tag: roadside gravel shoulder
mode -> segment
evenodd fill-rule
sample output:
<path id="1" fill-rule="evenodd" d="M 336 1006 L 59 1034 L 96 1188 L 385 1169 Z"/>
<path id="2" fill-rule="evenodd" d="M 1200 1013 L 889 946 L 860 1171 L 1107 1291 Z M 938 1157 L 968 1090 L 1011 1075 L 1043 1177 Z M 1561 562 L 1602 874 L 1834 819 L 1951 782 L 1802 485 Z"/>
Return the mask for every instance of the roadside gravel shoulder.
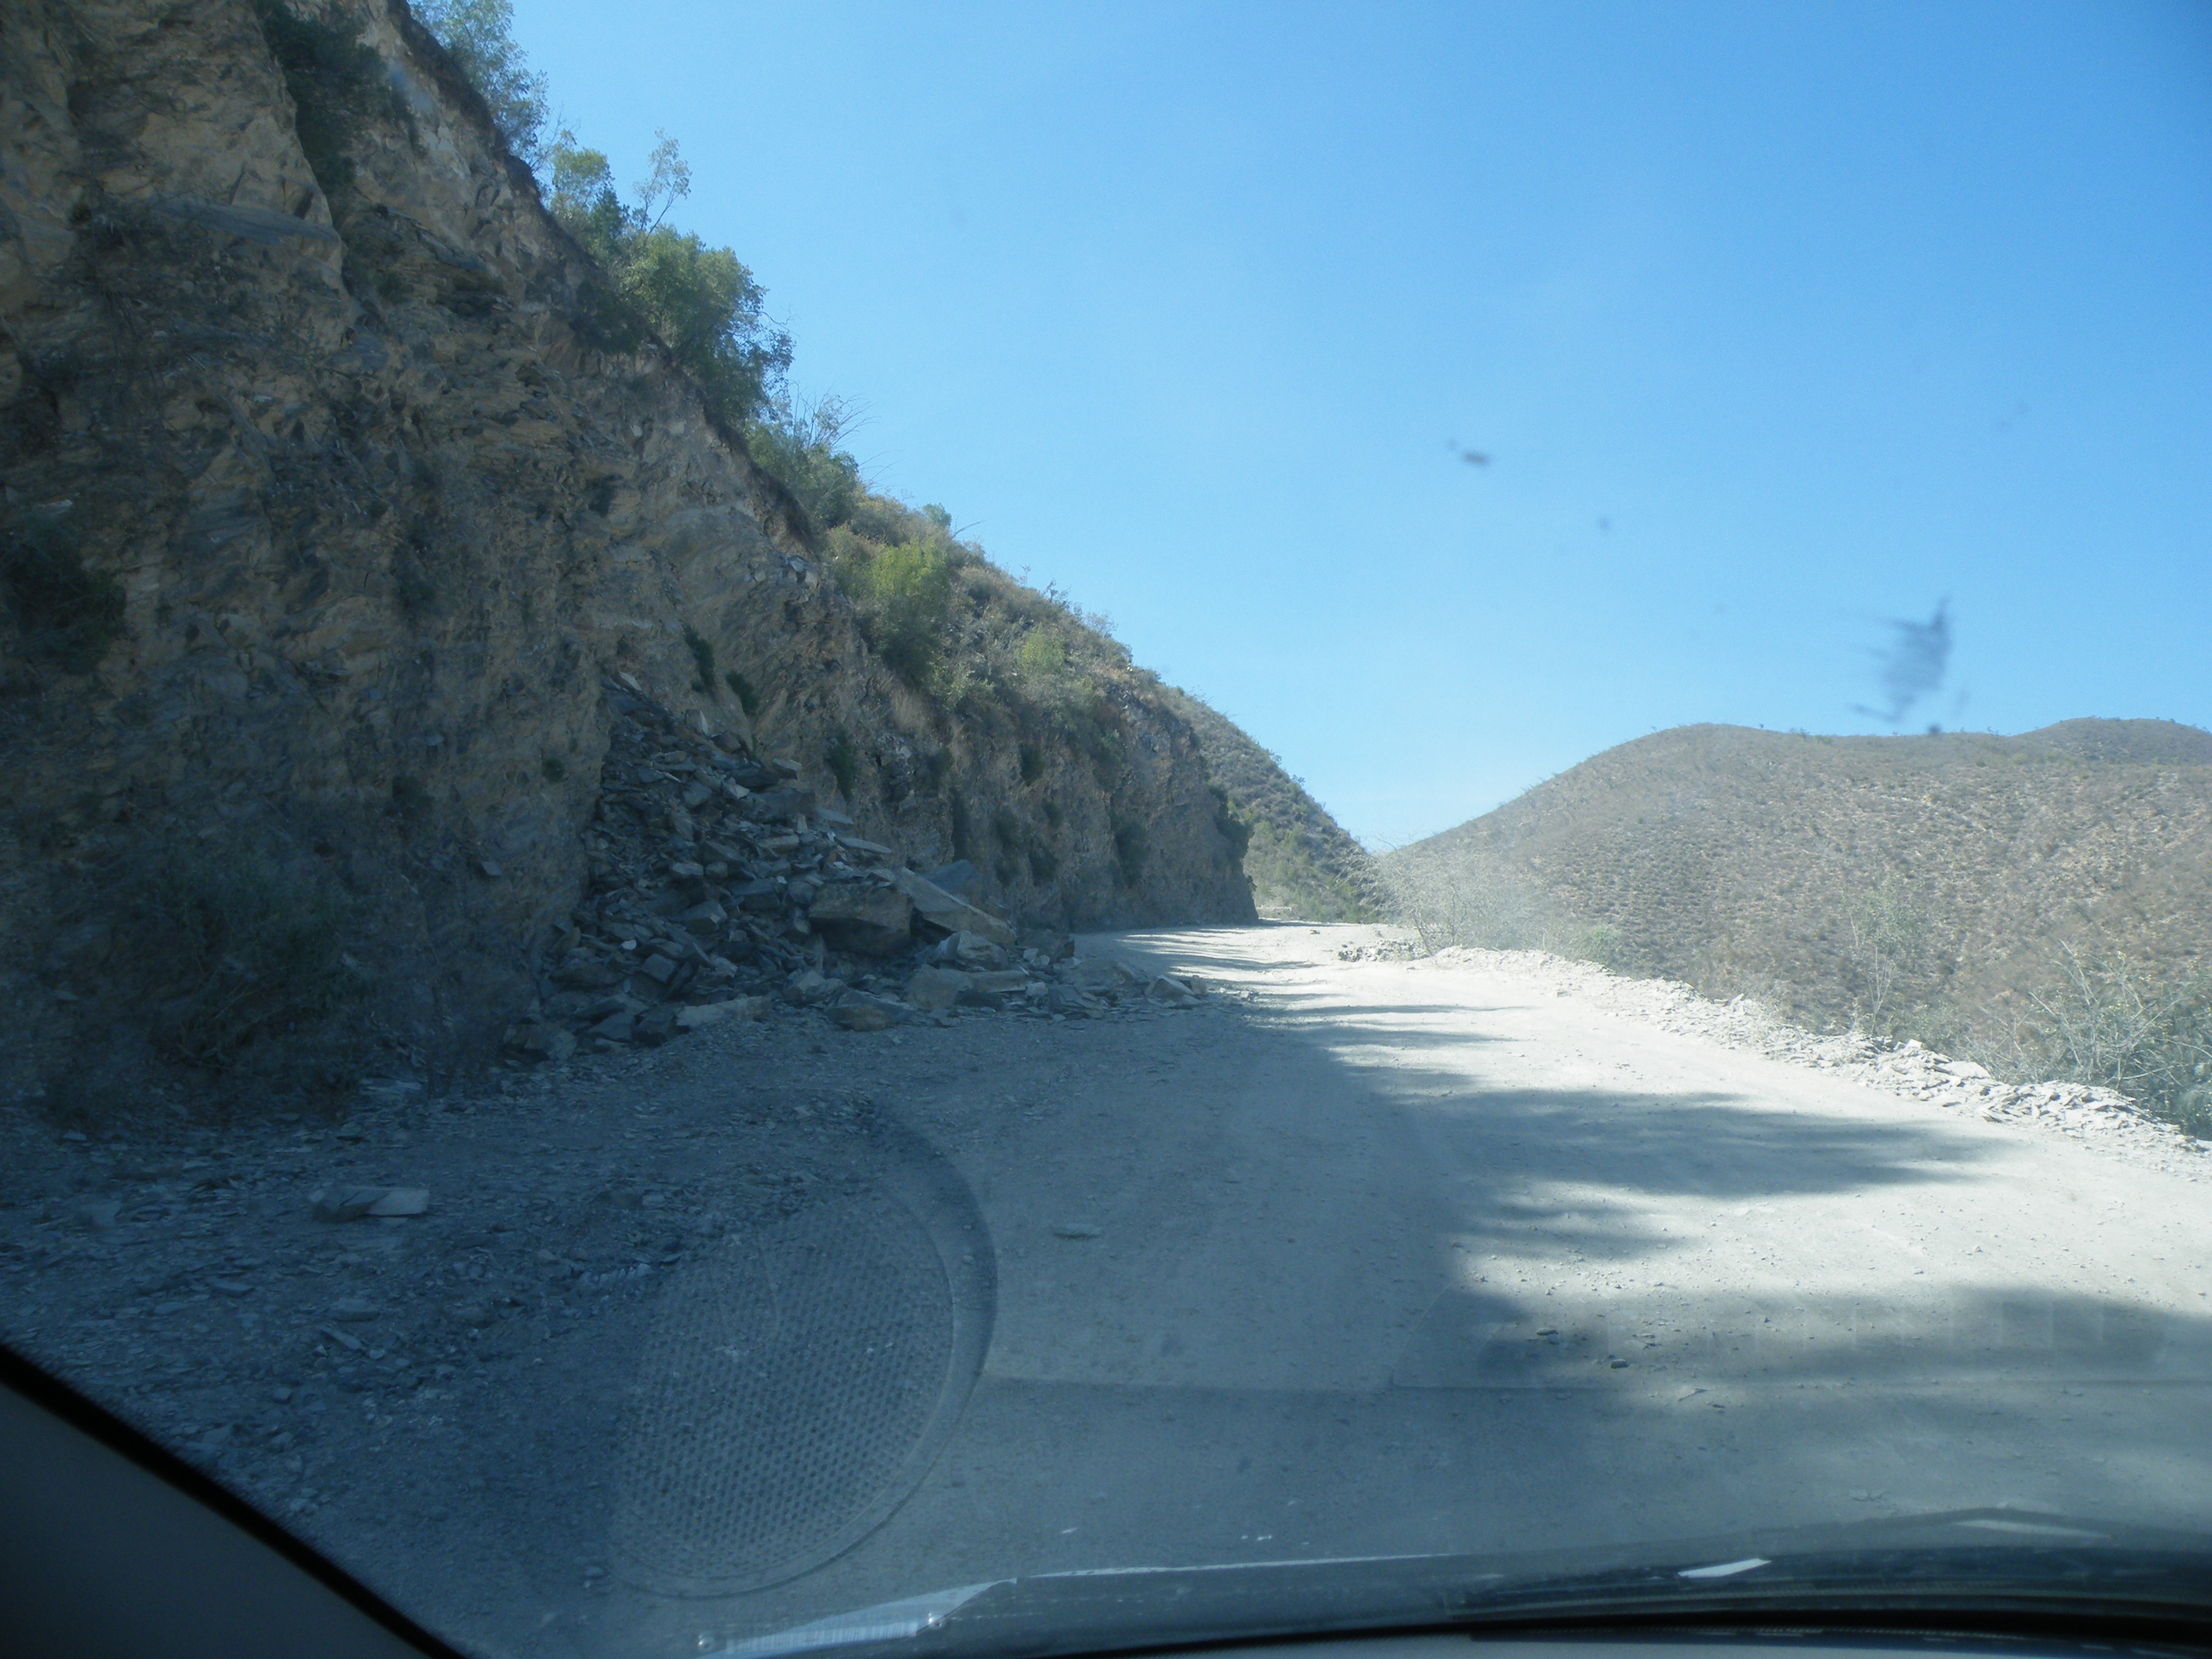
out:
<path id="1" fill-rule="evenodd" d="M 1003 1135 L 1061 1100 L 1079 1073 L 1126 1076 L 1155 1053 L 1238 1018 L 1242 998 L 1085 954 L 1045 983 L 1079 996 L 975 999 L 890 1030 L 851 1029 L 830 1008 L 781 999 L 657 1048 L 583 1053 L 434 1097 L 419 1086 L 368 1085 L 341 1118 L 270 1109 L 219 1115 L 156 1097 L 126 1121 L 73 1127 L 22 1103 L 0 1103 L 0 1340 L 73 1382 L 439 1627 L 489 1652 L 548 1616 L 565 1632 L 592 1627 L 617 1594 L 606 1539 L 631 1372 L 665 1288 L 690 1265 L 866 1182 L 902 1154 L 908 1130 L 953 1150 Z M 421 1548 L 426 1522 L 446 1547 Z"/>
<path id="2" fill-rule="evenodd" d="M 1752 997 L 1711 1000 L 1676 981 L 1633 978 L 1540 951 L 1500 951 L 1453 947 L 1413 962 L 1423 971 L 1511 978 L 1534 993 L 1572 997 L 1601 1012 L 1850 1080 L 1863 1087 L 1934 1105 L 1950 1115 L 2059 1135 L 2098 1153 L 2196 1181 L 2212 1179 L 2212 1142 L 2199 1140 L 2112 1090 L 2060 1081 L 2008 1085 L 1973 1062 L 1944 1056 L 1914 1041 L 1892 1047 L 1856 1033 L 1820 1035 L 1789 1023 Z M 1403 942 L 1383 935 L 1378 942 L 1353 940 L 1338 947 L 1340 960 L 1405 960 Z"/>

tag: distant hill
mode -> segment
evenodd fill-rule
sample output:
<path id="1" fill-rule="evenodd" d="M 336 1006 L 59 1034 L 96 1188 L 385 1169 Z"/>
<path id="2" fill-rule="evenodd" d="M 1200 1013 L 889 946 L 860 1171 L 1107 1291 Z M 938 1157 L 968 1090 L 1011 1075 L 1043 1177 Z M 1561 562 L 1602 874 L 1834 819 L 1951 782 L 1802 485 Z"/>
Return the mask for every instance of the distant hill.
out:
<path id="1" fill-rule="evenodd" d="M 1383 915 L 1369 855 L 1269 753 L 1225 717 L 1188 694 L 1169 688 L 1168 703 L 1196 732 L 1211 780 L 1251 834 L 1242 866 L 1252 880 L 1255 902 L 1261 916 L 1322 921 L 1376 921 Z"/>
<path id="2" fill-rule="evenodd" d="M 2143 983 L 2170 983 L 2212 959 L 2212 733 L 2169 721 L 2074 720 L 2014 738 L 1964 732 L 1905 737 L 1820 737 L 1708 725 L 1672 729 L 1606 750 L 1486 815 L 1389 856 L 1384 872 L 1431 921 L 1474 943 L 1547 945 L 1611 959 L 1626 969 L 1683 979 L 1711 994 L 1753 993 L 1815 1024 L 1863 1024 L 1992 1042 L 2033 992 L 2061 986 L 2068 945 L 2087 959 L 2124 957 Z"/>

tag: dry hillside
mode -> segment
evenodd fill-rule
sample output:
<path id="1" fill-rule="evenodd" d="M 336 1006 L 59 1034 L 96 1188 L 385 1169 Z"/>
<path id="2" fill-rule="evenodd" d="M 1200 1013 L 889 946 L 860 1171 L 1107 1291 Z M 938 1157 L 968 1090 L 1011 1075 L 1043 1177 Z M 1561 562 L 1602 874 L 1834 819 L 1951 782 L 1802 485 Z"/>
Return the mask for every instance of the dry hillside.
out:
<path id="1" fill-rule="evenodd" d="M 1608 750 L 1485 816 L 1395 854 L 1387 866 L 1399 883 L 1440 904 L 1455 893 L 1461 915 L 1522 936 L 1501 941 L 1584 947 L 1631 970 L 1681 978 L 1710 993 L 1753 992 L 1818 1024 L 1863 1018 L 1987 1038 L 2033 991 L 2057 984 L 2066 945 L 2089 957 L 2124 956 L 2148 981 L 2169 984 L 2212 957 L 2212 733 L 2167 721 L 2077 720 L 2016 737 L 1969 733 L 1887 738 L 1818 737 L 1709 725 L 1669 730 Z"/>
<path id="2" fill-rule="evenodd" d="M 1170 687 L 1170 703 L 1199 736 L 1210 780 L 1249 834 L 1243 862 L 1261 915 L 1317 921 L 1358 921 L 1379 918 L 1385 911 L 1368 854 L 1280 765 L 1279 761 L 1229 720 L 1202 702 Z"/>

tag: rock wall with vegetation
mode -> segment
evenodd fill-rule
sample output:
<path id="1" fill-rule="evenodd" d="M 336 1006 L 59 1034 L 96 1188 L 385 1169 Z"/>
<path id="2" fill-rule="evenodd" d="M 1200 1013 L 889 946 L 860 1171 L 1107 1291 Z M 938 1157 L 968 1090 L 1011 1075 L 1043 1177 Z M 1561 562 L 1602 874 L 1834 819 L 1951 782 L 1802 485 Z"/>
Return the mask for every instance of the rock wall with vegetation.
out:
<path id="1" fill-rule="evenodd" d="M 1279 758 L 1217 711 L 1178 690 L 1170 690 L 1172 704 L 1200 737 L 1210 778 L 1242 828 L 1243 864 L 1261 915 L 1326 923 L 1379 921 L 1388 911 L 1370 856 L 1283 767 Z"/>
<path id="2" fill-rule="evenodd" d="M 296 1088 L 351 1086 L 361 1068 L 458 1065 L 532 997 L 534 967 L 571 925 L 609 738 L 608 677 L 624 677 L 726 753 L 795 763 L 799 781 L 918 864 L 969 857 L 989 902 L 1017 919 L 1060 927 L 1249 918 L 1252 902 L 1191 729 L 1152 679 L 1062 605 L 1014 585 L 933 515 L 860 492 L 834 546 L 731 422 L 727 396 L 611 301 L 605 266 L 546 206 L 473 87 L 401 3 L 18 0 L 0 24 L 0 762 L 9 782 L 0 820 L 0 1090 L 127 1090 L 154 1065 Z"/>

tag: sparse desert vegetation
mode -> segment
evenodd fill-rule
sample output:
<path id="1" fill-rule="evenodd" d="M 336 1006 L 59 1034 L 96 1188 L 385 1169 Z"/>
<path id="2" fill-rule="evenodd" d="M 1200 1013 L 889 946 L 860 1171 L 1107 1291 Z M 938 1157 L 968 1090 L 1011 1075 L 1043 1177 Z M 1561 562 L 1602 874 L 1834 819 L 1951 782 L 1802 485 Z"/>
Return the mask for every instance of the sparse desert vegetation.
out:
<path id="1" fill-rule="evenodd" d="M 2179 1121 L 2204 1126 L 2211 1073 L 2205 967 L 2212 957 L 2212 734 L 2166 722 L 2076 720 L 2014 738 L 1966 732 L 1911 738 L 1829 738 L 1705 726 L 1662 732 L 1600 755 L 1488 815 L 1380 860 L 1395 913 L 1431 948 L 1544 949 L 1687 982 L 1711 994 L 1750 994 L 1812 1026 L 1926 1042 L 2014 1079 L 2051 1078 L 2121 1088 Z"/>
<path id="2" fill-rule="evenodd" d="M 1370 857 L 1270 752 L 1201 700 L 1170 688 L 1176 709 L 1200 736 L 1210 775 L 1223 798 L 1224 813 L 1240 825 L 1244 837 L 1243 867 L 1252 880 L 1255 902 L 1264 915 L 1323 922 L 1379 921 L 1389 909 Z"/>

